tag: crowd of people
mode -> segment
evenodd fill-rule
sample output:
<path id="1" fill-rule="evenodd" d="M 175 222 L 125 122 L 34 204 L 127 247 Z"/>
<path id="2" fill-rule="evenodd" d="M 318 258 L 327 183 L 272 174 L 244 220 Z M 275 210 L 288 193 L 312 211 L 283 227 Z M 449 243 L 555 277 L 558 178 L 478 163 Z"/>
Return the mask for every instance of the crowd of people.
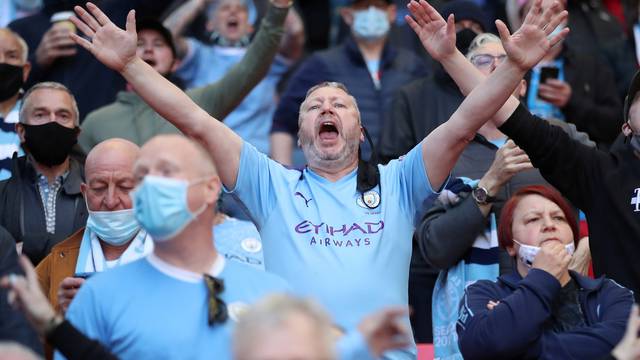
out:
<path id="1" fill-rule="evenodd" d="M 639 266 L 634 260 L 640 249 L 640 70 L 640 26 L 637 0 L 334 0 L 314 3 L 288 0 L 10 0 L 0 6 L 0 62 L 0 359 L 51 359 L 416 359 L 418 343 L 431 343 L 436 359 L 640 359 Z"/>

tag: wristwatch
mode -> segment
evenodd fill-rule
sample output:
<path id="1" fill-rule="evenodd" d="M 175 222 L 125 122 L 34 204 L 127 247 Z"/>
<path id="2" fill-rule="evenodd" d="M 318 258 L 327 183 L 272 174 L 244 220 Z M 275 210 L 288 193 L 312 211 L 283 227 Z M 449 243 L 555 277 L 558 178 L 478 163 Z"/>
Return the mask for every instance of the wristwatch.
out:
<path id="1" fill-rule="evenodd" d="M 496 198 L 492 196 L 489 195 L 487 190 L 483 187 L 478 186 L 474 190 L 473 188 L 472 195 L 473 199 L 480 205 L 484 205 L 495 202 Z"/>

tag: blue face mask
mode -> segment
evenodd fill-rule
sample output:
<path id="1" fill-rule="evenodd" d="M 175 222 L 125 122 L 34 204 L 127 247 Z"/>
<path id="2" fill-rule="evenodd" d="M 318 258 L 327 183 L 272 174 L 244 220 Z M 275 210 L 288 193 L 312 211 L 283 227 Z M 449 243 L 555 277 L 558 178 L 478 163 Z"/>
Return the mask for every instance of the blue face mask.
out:
<path id="1" fill-rule="evenodd" d="M 125 209 L 127 210 L 109 211 L 93 211 L 89 210 L 89 215 L 86 226 L 97 235 L 99 239 L 111 245 L 116 246 L 124 244 L 133 238 L 140 229 L 139 225 L 135 218 L 133 209 Z"/>
<path id="2" fill-rule="evenodd" d="M 390 28 L 390 24 L 386 12 L 373 6 L 369 6 L 368 10 L 359 10 L 353 12 L 353 20 L 352 31 L 356 37 L 367 40 L 376 40 L 385 36 L 388 32 Z"/>
<path id="3" fill-rule="evenodd" d="M 188 206 L 187 197 L 189 186 L 207 180 L 203 179 L 191 183 L 183 180 L 147 175 L 132 193 L 135 216 L 142 228 L 146 230 L 155 242 L 162 242 L 170 239 L 177 235 L 192 221 L 206 209 L 206 202 L 197 212 L 191 212 Z"/>

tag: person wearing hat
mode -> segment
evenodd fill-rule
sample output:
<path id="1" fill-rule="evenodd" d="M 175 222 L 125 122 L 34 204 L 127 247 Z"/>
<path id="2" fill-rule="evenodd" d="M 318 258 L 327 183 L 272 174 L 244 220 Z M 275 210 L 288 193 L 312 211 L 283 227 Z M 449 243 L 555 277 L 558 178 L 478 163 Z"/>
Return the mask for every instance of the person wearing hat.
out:
<path id="1" fill-rule="evenodd" d="M 589 241 L 595 276 L 605 275 L 633 291 L 636 301 L 640 301 L 640 263 L 636 260 L 640 251 L 640 115 L 640 72 L 636 72 L 626 97 L 623 115 L 622 136 L 607 150 L 588 147 L 573 139 L 559 127 L 553 126 L 532 114 L 512 95 L 493 119 L 499 130 L 525 151 L 532 163 L 549 183 L 557 189 L 573 204 L 583 211 L 589 226 Z M 460 54 L 456 52 L 453 44 L 456 40 L 449 37 L 435 36 L 422 42 L 434 52 L 433 56 L 439 60 L 458 85 L 463 93 L 467 94 L 482 83 L 485 77 Z M 443 20 L 438 20 L 438 26 L 432 26 L 423 38 L 428 39 L 428 34 L 444 34 L 443 28 L 448 24 Z"/>
<path id="2" fill-rule="evenodd" d="M 273 0 L 263 21 L 259 31 L 240 62 L 228 71 L 219 81 L 210 83 L 205 86 L 189 90 L 188 94 L 196 103 L 215 118 L 224 119 L 260 81 L 267 73 L 278 48 L 282 34 L 283 24 L 290 6 L 288 0 Z M 109 138 L 118 137 L 131 141 L 140 146 L 153 136 L 160 134 L 179 133 L 177 129 L 146 105 L 134 88 L 128 85 L 128 91 L 119 92 L 114 103 L 98 109 L 88 115 L 83 122 L 79 143 L 85 152 L 89 151 L 97 144 Z M 138 56 L 153 67 L 157 72 L 181 86 L 181 81 L 173 75 L 179 64 L 176 54 L 176 48 L 171 34 L 158 20 L 142 19 L 138 27 Z"/>
<path id="3" fill-rule="evenodd" d="M 504 24 L 500 23 L 509 54 L 497 72 L 468 96 L 450 120 L 433 132 L 405 156 L 386 165 L 375 165 L 375 160 L 368 162 L 360 159 L 360 145 L 368 135 L 363 128 L 357 102 L 344 85 L 334 82 L 323 82 L 309 89 L 299 110 L 299 141 L 309 165 L 304 170 L 288 169 L 259 152 L 221 122 L 216 121 L 179 89 L 158 74 L 135 53 L 134 14 L 129 14 L 126 31 L 118 28 L 93 5 L 90 10 L 101 22 L 97 22 L 91 15 L 76 8 L 84 22 L 74 18 L 74 22 L 90 39 L 73 36 L 76 42 L 90 51 L 107 66 L 121 73 L 151 106 L 184 133 L 198 140 L 213 159 L 223 185 L 243 202 L 257 225 L 263 241 L 266 270 L 284 277 L 298 295 L 315 297 L 331 313 L 337 324 L 348 332 L 356 327 L 365 315 L 389 306 L 407 306 L 407 289 L 412 233 L 423 207 L 447 181 L 451 169 L 470 138 L 498 109 L 499 105 L 506 100 L 530 66 L 534 65 L 566 32 L 549 37 L 551 30 L 566 14 L 551 8 L 528 20 L 528 30 L 510 35 Z M 415 346 L 383 355 L 388 359 L 415 359 Z M 402 323 L 409 327 L 408 315 L 404 315 Z"/>
<path id="4" fill-rule="evenodd" d="M 350 27 L 351 33 L 340 45 L 315 53 L 303 62 L 290 78 L 273 117 L 271 132 L 271 154 L 273 159 L 287 165 L 292 164 L 296 135 L 299 129 L 297 113 L 309 88 L 323 81 L 335 81 L 343 83 L 357 100 L 362 116 L 363 125 L 367 128 L 376 145 L 382 133 L 382 125 L 385 114 L 389 111 L 391 99 L 396 91 L 403 85 L 417 78 L 427 75 L 427 66 L 411 51 L 397 47 L 389 40 L 389 31 L 396 18 L 396 6 L 389 0 L 354 0 L 340 10 L 340 14 L 345 23 Z M 373 149 L 365 145 L 362 149 L 364 158 L 369 158 Z"/>

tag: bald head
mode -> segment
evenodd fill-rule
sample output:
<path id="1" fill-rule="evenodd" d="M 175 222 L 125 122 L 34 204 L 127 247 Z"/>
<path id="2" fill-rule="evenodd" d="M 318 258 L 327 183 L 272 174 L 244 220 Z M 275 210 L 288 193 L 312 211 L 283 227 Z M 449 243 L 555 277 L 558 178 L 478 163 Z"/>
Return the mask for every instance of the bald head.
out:
<path id="1" fill-rule="evenodd" d="M 186 175 L 187 180 L 192 180 L 206 176 L 217 175 L 217 172 L 213 160 L 207 151 L 200 144 L 193 140 L 182 135 L 172 134 L 168 135 L 159 135 L 146 142 L 142 148 L 139 163 L 143 164 L 149 161 L 160 161 L 160 164 L 168 165 L 172 164 L 174 168 L 177 168 Z"/>
<path id="2" fill-rule="evenodd" d="M 207 151 L 198 143 L 182 135 L 160 135 L 151 139 L 142 147 L 140 156 L 134 167 L 134 176 L 139 183 L 146 176 L 160 177 L 188 182 L 189 186 L 187 192 L 187 205 L 191 212 L 197 212 L 201 214 L 195 222 L 199 223 L 209 230 L 212 225 L 215 212 L 215 207 L 221 191 L 221 183 L 212 160 Z M 203 212 L 198 209 L 208 209 L 213 210 Z"/>
<path id="3" fill-rule="evenodd" d="M 133 167 L 140 153 L 140 148 L 132 142 L 122 139 L 110 139 L 100 143 L 91 150 L 85 161 L 85 177 L 86 183 L 81 186 L 90 210 L 97 211 L 112 211 L 132 208 L 129 193 L 135 185 L 135 180 L 133 174 Z"/>
<path id="4" fill-rule="evenodd" d="M 133 171 L 133 166 L 139 155 L 140 149 L 135 143 L 122 139 L 117 138 L 104 141 L 95 146 L 89 153 L 85 162 L 85 177 L 89 180 L 95 170 L 100 168 L 118 166 L 131 172 Z"/>

